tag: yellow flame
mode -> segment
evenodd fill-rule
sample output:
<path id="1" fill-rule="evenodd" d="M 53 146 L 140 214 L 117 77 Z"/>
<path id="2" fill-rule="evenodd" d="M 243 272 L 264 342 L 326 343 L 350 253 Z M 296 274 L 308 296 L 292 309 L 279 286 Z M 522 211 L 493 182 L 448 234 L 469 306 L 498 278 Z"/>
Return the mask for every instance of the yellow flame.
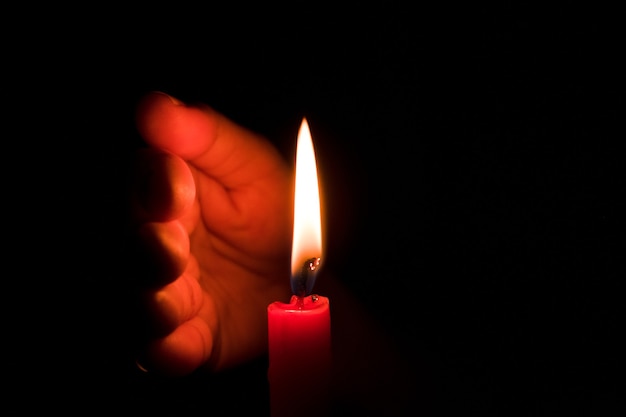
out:
<path id="1" fill-rule="evenodd" d="M 303 118 L 298 134 L 296 156 L 295 192 L 294 205 L 294 221 L 291 266 L 292 274 L 301 269 L 304 262 L 309 259 L 322 257 L 322 237 L 321 224 L 320 201 L 318 180 L 315 153 L 307 119 Z"/>

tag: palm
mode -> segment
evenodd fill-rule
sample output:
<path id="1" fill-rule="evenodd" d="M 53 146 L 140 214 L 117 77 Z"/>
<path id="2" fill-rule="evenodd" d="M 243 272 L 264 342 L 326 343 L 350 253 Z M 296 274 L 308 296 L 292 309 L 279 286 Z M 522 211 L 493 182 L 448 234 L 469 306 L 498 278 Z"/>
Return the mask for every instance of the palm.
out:
<path id="1" fill-rule="evenodd" d="M 266 328 L 265 323 L 265 309 L 270 302 L 287 297 L 288 287 L 290 222 L 288 202 L 288 184 L 281 168 L 255 179 L 252 184 L 242 184 L 241 188 L 227 191 L 212 179 L 196 169 L 194 175 L 198 192 L 196 203 L 198 210 L 192 210 L 197 222 L 190 235 L 190 251 L 198 266 L 199 283 L 203 291 L 203 307 L 199 313 L 199 317 L 219 332 L 218 345 L 213 347 L 215 352 L 229 353 L 227 357 L 221 354 L 210 362 L 212 367 L 223 368 L 261 351 L 265 345 Z M 221 324 L 225 322 L 224 318 L 228 318 L 228 326 Z"/>

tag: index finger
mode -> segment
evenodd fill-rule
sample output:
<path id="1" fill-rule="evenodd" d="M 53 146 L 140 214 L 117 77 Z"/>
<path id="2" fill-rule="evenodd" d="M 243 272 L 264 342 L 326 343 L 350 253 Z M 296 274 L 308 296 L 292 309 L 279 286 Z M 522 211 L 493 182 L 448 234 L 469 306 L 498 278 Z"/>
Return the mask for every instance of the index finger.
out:
<path id="1" fill-rule="evenodd" d="M 144 97 L 138 105 L 136 119 L 139 132 L 148 144 L 176 154 L 188 162 L 201 172 L 216 179 L 227 188 L 236 188 L 240 185 L 245 185 L 263 176 L 272 174 L 277 168 L 284 165 L 281 155 L 265 138 L 238 125 L 209 106 L 204 104 L 188 105 L 162 92 L 152 92 Z"/>

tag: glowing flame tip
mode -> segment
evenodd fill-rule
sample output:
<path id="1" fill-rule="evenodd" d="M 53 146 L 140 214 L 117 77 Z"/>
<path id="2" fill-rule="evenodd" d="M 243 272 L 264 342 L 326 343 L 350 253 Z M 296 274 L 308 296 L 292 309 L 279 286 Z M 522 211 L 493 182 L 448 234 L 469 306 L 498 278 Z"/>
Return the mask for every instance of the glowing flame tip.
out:
<path id="1" fill-rule="evenodd" d="M 322 254 L 322 243 L 321 220 L 319 189 L 315 153 L 307 119 L 303 117 L 298 135 L 296 155 L 295 191 L 294 206 L 294 222 L 291 265 L 292 277 L 292 289 L 297 296 L 306 288 L 307 295 L 311 292 Z M 314 260 L 315 267 L 303 273 L 310 261 Z"/>

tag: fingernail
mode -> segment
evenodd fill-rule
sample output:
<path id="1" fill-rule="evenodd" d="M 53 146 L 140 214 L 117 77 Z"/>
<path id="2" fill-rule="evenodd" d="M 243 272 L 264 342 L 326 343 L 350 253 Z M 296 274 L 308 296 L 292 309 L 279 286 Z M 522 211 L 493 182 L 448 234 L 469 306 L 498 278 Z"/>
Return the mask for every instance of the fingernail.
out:
<path id="1" fill-rule="evenodd" d="M 161 95 L 168 98 L 173 104 L 178 105 L 184 104 L 184 103 L 172 96 L 168 94 L 161 91 L 153 91 L 153 94 Z"/>
<path id="2" fill-rule="evenodd" d="M 148 373 L 148 370 L 142 365 L 138 359 L 136 359 L 135 362 L 136 367 L 141 371 L 145 373 Z"/>

